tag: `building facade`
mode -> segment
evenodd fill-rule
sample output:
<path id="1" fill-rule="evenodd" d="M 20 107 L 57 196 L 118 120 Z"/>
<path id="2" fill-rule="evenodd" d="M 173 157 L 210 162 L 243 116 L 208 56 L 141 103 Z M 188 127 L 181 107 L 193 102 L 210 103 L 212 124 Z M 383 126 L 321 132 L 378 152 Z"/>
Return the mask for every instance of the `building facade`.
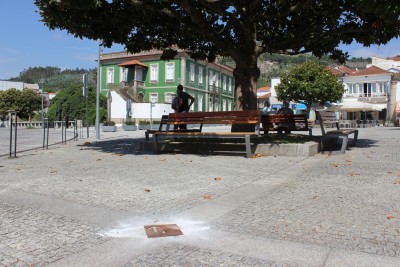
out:
<path id="1" fill-rule="evenodd" d="M 196 101 L 191 107 L 192 111 L 226 111 L 233 110 L 234 98 L 234 87 L 233 68 L 216 62 L 196 61 L 192 59 L 183 51 L 178 51 L 177 55 L 174 59 L 166 61 L 160 59 L 162 52 L 157 50 L 153 50 L 134 54 L 124 52 L 100 54 L 100 63 L 101 71 L 100 75 L 101 85 L 101 94 L 108 95 L 110 91 L 114 91 L 124 100 L 129 103 L 171 104 L 176 94 L 177 85 L 182 84 L 186 92 L 195 97 Z M 131 117 L 136 117 L 133 113 Z"/>

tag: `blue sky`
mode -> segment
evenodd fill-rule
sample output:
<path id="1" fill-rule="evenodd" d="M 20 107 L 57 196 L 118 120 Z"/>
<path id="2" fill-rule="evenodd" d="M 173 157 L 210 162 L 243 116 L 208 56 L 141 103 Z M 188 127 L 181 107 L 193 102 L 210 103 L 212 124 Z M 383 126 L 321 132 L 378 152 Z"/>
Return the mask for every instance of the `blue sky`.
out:
<path id="1" fill-rule="evenodd" d="M 44 67 L 49 66 L 72 69 L 79 68 L 89 69 L 98 67 L 96 61 L 98 54 L 98 42 L 86 39 L 77 39 L 63 31 L 56 30 L 52 31 L 47 28 L 40 20 L 39 14 L 35 12 L 36 8 L 32 0 L 0 0 L 0 8 L 1 12 L 0 21 L 0 80 L 3 80 L 18 76 L 20 72 L 31 67 Z M 350 57 L 369 57 L 373 56 L 388 57 L 400 55 L 400 39 L 396 39 L 383 46 L 362 47 L 361 45 L 355 44 L 345 47 L 344 50 L 349 52 Z M 110 49 L 105 49 L 104 52 L 119 51 L 123 50 L 121 46 L 117 46 Z"/>

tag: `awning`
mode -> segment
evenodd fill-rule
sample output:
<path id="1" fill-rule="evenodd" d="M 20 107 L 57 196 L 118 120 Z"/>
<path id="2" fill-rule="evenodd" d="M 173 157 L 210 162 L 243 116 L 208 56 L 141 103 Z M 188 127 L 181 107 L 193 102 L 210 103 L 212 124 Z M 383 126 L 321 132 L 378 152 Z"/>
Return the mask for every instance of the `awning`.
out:
<path id="1" fill-rule="evenodd" d="M 395 112 L 400 114 L 400 102 L 399 100 L 396 104 L 395 108 Z"/>
<path id="2" fill-rule="evenodd" d="M 334 106 L 332 106 L 328 108 L 329 110 L 342 111 L 352 112 L 363 111 L 380 111 L 383 109 L 387 108 L 387 104 L 372 104 L 364 102 L 356 101 L 344 101 L 344 102 Z"/>
<path id="3" fill-rule="evenodd" d="M 271 97 L 271 93 L 269 92 L 261 95 L 257 95 L 257 99 L 261 100 L 265 99 L 263 100 L 268 99 Z"/>
<path id="4" fill-rule="evenodd" d="M 141 62 L 137 60 L 130 60 L 132 61 L 123 62 L 125 63 L 118 64 L 118 66 L 125 67 L 133 66 L 137 65 L 148 68 L 148 66 Z"/>

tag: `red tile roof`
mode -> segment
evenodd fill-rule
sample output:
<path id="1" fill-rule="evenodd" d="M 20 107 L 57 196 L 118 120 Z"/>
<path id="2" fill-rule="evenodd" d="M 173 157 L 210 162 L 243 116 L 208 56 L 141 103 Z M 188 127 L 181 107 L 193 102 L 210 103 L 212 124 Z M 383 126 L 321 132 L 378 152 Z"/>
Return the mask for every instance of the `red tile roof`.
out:
<path id="1" fill-rule="evenodd" d="M 137 60 L 130 60 L 132 61 L 123 62 L 125 63 L 118 64 L 118 66 L 125 67 L 137 65 L 139 65 L 147 68 L 148 66 L 141 62 Z"/>
<path id="2" fill-rule="evenodd" d="M 331 66 L 327 66 L 325 69 L 329 71 L 333 74 L 339 76 L 341 76 L 350 75 L 350 74 L 355 72 L 355 70 L 353 69 L 351 69 L 345 66 L 337 66 L 335 67 Z"/>
<path id="3" fill-rule="evenodd" d="M 395 61 L 400 61 L 400 55 L 398 55 L 396 56 L 388 59 Z"/>
<path id="4" fill-rule="evenodd" d="M 374 75 L 387 74 L 391 74 L 391 73 L 380 68 L 375 66 L 371 66 L 371 67 L 364 69 L 361 70 L 353 73 L 348 76 L 357 76 Z"/>
<path id="5" fill-rule="evenodd" d="M 263 86 L 265 87 L 258 88 L 257 91 L 269 91 L 271 87 L 269 86 Z"/>

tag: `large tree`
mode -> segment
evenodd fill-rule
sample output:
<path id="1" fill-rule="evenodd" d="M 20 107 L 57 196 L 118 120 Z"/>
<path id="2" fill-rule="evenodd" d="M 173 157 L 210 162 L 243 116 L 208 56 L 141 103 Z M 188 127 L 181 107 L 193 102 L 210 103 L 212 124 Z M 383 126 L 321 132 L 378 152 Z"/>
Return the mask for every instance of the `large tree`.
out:
<path id="1" fill-rule="evenodd" d="M 85 98 L 82 94 L 82 87 L 79 85 L 76 86 L 71 86 L 70 88 L 59 91 L 55 97 L 51 101 L 50 106 L 48 112 L 48 116 L 49 120 L 64 120 L 66 114 L 70 120 L 76 119 L 83 120 L 86 126 L 86 102 Z M 92 125 L 95 123 L 96 111 L 96 92 L 95 88 L 91 87 L 89 89 L 88 109 L 89 117 L 89 124 Z M 100 121 L 106 120 L 107 116 L 107 101 L 106 96 L 100 95 Z"/>
<path id="2" fill-rule="evenodd" d="M 344 92 L 344 88 L 342 83 L 337 77 L 327 70 L 321 65 L 315 62 L 307 62 L 305 63 L 293 66 L 290 70 L 281 77 L 281 81 L 276 88 L 277 98 L 282 101 L 285 100 L 289 100 L 302 103 L 307 106 L 307 115 L 309 112 L 313 103 L 335 102 L 341 99 Z"/>
<path id="3" fill-rule="evenodd" d="M 175 46 L 187 50 L 193 59 L 206 59 L 213 61 L 217 55 L 229 56 L 237 63 L 234 71 L 235 81 L 235 106 L 236 110 L 257 108 L 256 95 L 256 83 L 260 73 L 257 64 L 258 57 L 263 53 L 275 53 L 288 54 L 311 53 L 319 57 L 328 54 L 337 59 L 343 60 L 348 56 L 337 48 L 340 43 L 349 44 L 355 40 L 367 46 L 374 44 L 383 44 L 400 35 L 400 2 L 396 0 L 355 0 L 351 1 L 341 0 L 336 1 L 286 0 L 281 1 L 261 0 L 192 0 L 67 0 L 36 0 L 35 4 L 39 7 L 43 22 L 51 29 L 65 29 L 76 37 L 102 40 L 103 45 L 109 47 L 114 43 L 124 44 L 129 53 L 152 49 L 160 49 L 164 51 L 163 58 L 167 59 L 176 56 Z"/>

